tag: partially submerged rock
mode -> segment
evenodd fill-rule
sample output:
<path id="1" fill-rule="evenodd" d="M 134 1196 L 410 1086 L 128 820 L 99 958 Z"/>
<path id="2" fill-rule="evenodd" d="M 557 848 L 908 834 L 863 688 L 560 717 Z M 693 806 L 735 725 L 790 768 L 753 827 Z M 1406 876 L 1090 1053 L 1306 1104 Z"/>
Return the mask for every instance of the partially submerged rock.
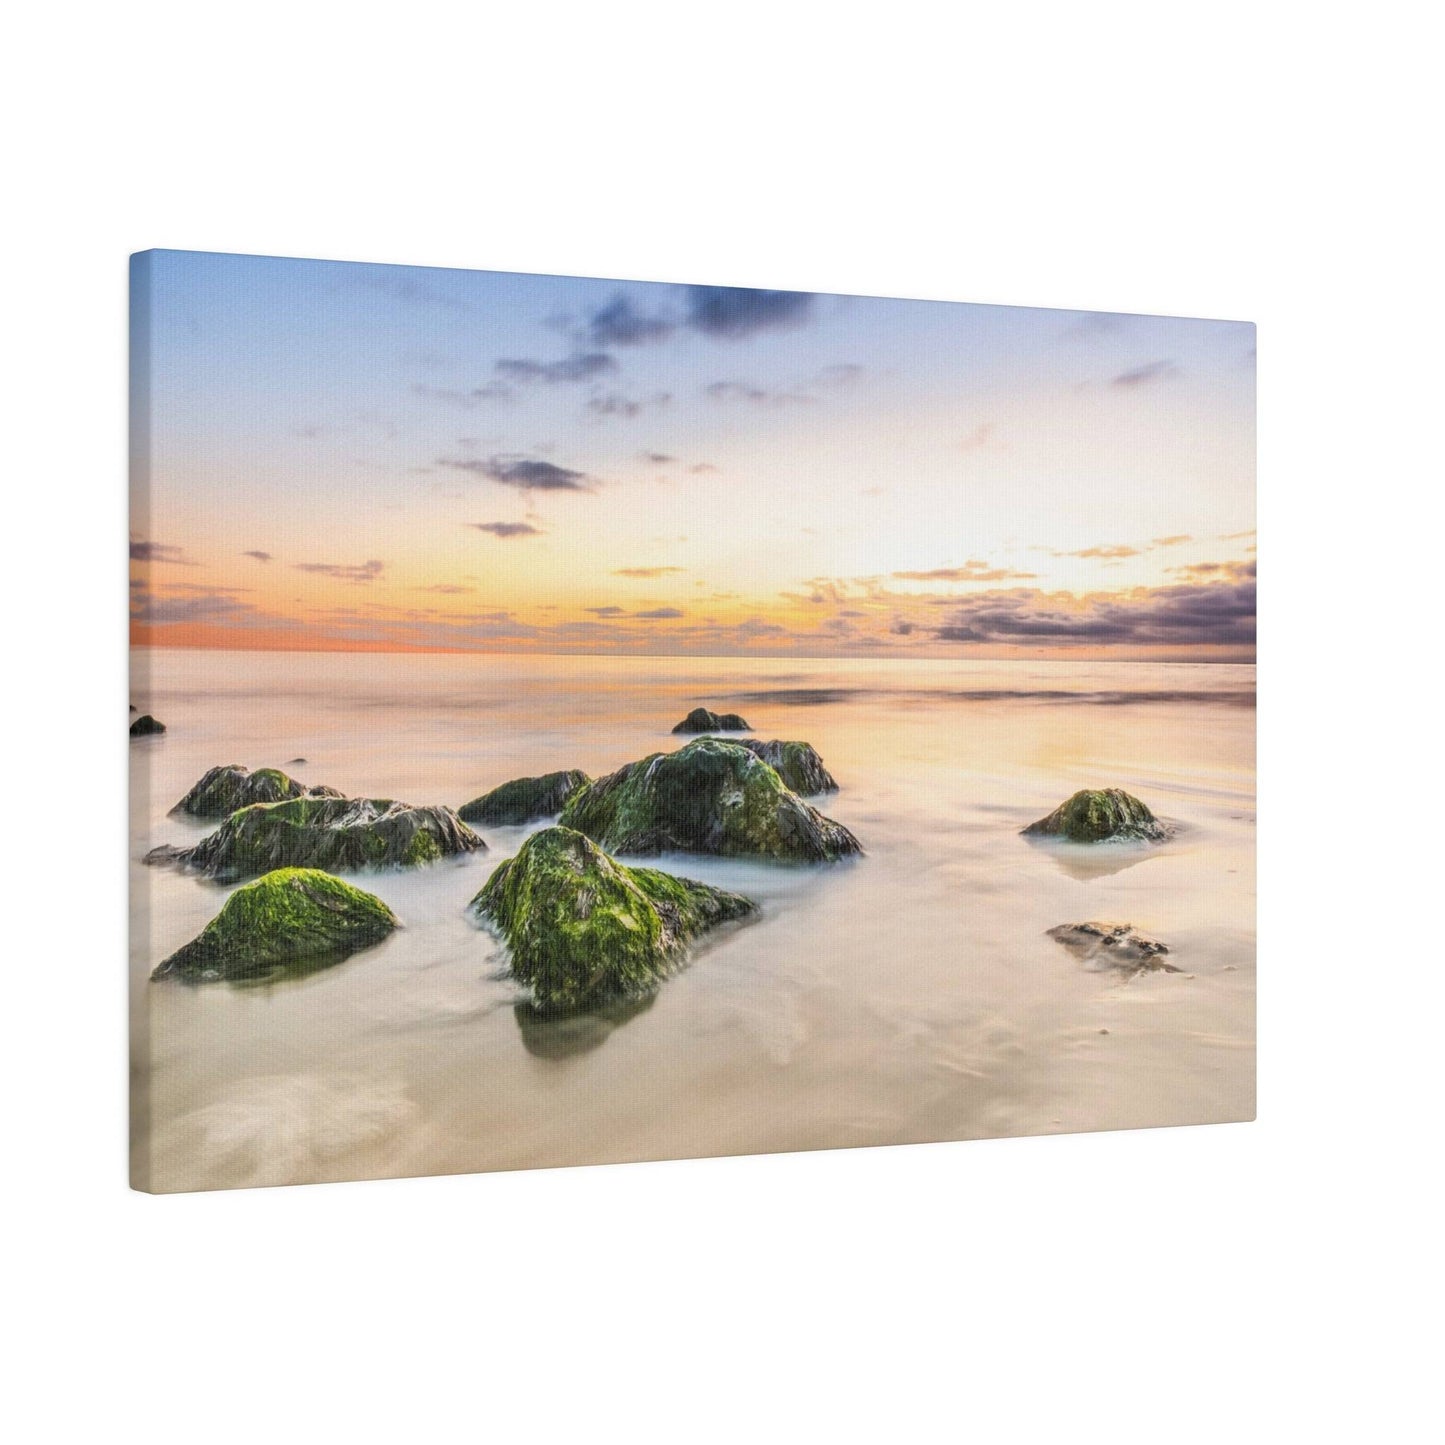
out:
<path id="1" fill-rule="evenodd" d="M 557 816 L 574 792 L 592 781 L 586 773 L 573 769 L 511 780 L 458 808 L 458 815 L 464 822 L 494 826 L 518 826 L 542 817 Z"/>
<path id="2" fill-rule="evenodd" d="M 318 868 L 331 872 L 420 865 L 446 856 L 484 849 L 487 844 L 448 808 L 438 806 L 416 807 L 390 800 L 308 796 L 271 804 L 255 804 L 232 813 L 217 830 L 189 849 L 158 848 L 145 855 L 147 863 L 175 863 L 224 883 L 287 867 Z"/>
<path id="3" fill-rule="evenodd" d="M 1022 830 L 1025 835 L 1060 837 L 1068 841 L 1089 843 L 1122 840 L 1162 841 L 1169 836 L 1169 830 L 1144 803 L 1121 789 L 1111 788 L 1100 790 L 1083 790 L 1075 794 L 1048 815 Z"/>
<path id="4" fill-rule="evenodd" d="M 129 735 L 133 738 L 165 733 L 165 726 L 149 714 L 143 714 L 129 725 Z"/>
<path id="5" fill-rule="evenodd" d="M 210 768 L 171 811 L 201 818 L 223 818 L 240 808 L 256 803 L 272 803 L 305 796 L 342 797 L 334 788 L 304 785 L 276 768 L 262 768 L 252 772 L 243 766 L 232 764 Z"/>
<path id="6" fill-rule="evenodd" d="M 572 1011 L 645 994 L 678 965 L 686 943 L 704 930 L 755 911 L 747 898 L 652 869 L 624 867 L 581 833 L 556 826 L 530 836 L 516 856 L 500 865 L 469 905 L 477 916 L 493 925 L 510 948 L 512 975 L 532 988 L 534 1006 L 543 1012 Z"/>
<path id="7" fill-rule="evenodd" d="M 739 739 L 739 745 L 747 748 L 774 768 L 787 786 L 800 795 L 809 796 L 838 790 L 838 785 L 824 765 L 820 756 L 810 744 L 796 741 L 765 740 Z"/>
<path id="8" fill-rule="evenodd" d="M 731 731 L 751 731 L 749 724 L 738 714 L 717 714 L 700 707 L 691 712 L 671 730 L 675 734 L 698 734 Z"/>
<path id="9" fill-rule="evenodd" d="M 860 843 L 846 827 L 824 816 L 790 790 L 772 766 L 738 743 L 704 737 L 672 753 L 657 753 L 592 783 L 574 795 L 560 817 L 561 824 L 586 834 L 610 853 L 641 855 L 684 852 L 805 862 L 831 861 L 863 852 Z"/>
<path id="10" fill-rule="evenodd" d="M 152 974 L 153 980 L 172 976 L 192 981 L 258 979 L 294 966 L 325 967 L 386 938 L 399 924 L 385 902 L 323 871 L 301 868 L 284 868 L 270 872 L 233 892 L 219 913 L 196 938 L 163 961 Z"/>
<path id="11" fill-rule="evenodd" d="M 1161 958 L 1170 951 L 1165 944 L 1136 931 L 1131 925 L 1097 922 L 1062 925 L 1049 930 L 1049 936 L 1065 946 L 1077 958 L 1095 968 L 1113 967 L 1134 974 L 1149 969 L 1176 973 L 1182 971 Z"/>

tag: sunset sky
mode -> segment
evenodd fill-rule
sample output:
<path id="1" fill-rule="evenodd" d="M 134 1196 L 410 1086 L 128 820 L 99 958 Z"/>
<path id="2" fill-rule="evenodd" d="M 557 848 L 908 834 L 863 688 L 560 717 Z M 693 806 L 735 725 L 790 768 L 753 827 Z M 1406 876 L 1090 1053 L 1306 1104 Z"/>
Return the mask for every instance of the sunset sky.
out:
<path id="1" fill-rule="evenodd" d="M 824 656 L 1135 657 L 1254 660 L 1254 326 L 1242 323 L 160 251 L 137 257 L 134 290 L 136 440 L 131 547 L 132 636 L 138 644 L 209 647 Z"/>

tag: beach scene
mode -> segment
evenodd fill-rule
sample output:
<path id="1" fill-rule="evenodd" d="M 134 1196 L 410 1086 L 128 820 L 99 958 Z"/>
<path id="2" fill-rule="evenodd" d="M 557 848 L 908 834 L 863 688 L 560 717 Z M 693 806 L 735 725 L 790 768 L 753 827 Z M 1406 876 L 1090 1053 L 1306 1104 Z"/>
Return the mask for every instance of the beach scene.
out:
<path id="1" fill-rule="evenodd" d="M 169 1192 L 1247 1121 L 1255 1109 L 1255 688 L 1254 329 L 1248 323 L 176 252 L 134 258 L 130 779 L 132 1183 Z"/>

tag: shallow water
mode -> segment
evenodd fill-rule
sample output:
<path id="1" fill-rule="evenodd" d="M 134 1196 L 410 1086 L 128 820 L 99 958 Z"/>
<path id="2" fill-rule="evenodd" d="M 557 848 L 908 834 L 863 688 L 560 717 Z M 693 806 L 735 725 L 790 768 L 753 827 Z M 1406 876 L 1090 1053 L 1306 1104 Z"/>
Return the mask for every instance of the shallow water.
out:
<path id="1" fill-rule="evenodd" d="M 589 658 L 151 651 L 134 655 L 133 701 L 168 725 L 166 735 L 132 743 L 132 979 L 136 1052 L 136 1182 L 163 1191 L 1240 1120 L 1254 1116 L 1254 668 L 1218 665 Z M 842 788 L 814 803 L 857 833 L 868 856 L 833 868 L 784 868 L 690 857 L 659 860 L 662 867 L 748 894 L 762 905 L 759 920 L 710 938 L 650 1002 L 564 1023 L 531 1017 L 495 940 L 469 922 L 464 905 L 530 829 L 483 829 L 490 851 L 414 872 L 369 874 L 357 881 L 389 903 L 406 926 L 384 943 L 324 972 L 256 988 L 146 982 L 152 967 L 203 928 L 229 890 L 139 861 L 157 843 L 192 843 L 212 826 L 166 814 L 208 766 L 275 766 L 346 792 L 455 806 L 512 777 L 577 766 L 594 775 L 681 742 L 669 728 L 697 704 L 747 715 L 757 735 L 813 742 Z M 1125 786 L 1180 828 L 1169 844 L 1071 848 L 1027 842 L 1018 831 L 1081 786 Z M 1045 931 L 1087 919 L 1127 923 L 1168 944 L 1178 972 L 1127 973 L 1085 965 Z"/>

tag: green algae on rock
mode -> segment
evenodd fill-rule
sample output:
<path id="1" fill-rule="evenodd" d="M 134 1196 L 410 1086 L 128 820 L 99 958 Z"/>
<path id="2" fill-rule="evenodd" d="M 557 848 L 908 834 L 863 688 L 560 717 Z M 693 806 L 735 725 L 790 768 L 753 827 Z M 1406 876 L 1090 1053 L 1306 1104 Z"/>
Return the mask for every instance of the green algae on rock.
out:
<path id="1" fill-rule="evenodd" d="M 671 730 L 675 734 L 689 733 L 696 734 L 731 731 L 752 731 L 750 725 L 738 714 L 717 714 L 700 707 L 691 712 Z"/>
<path id="2" fill-rule="evenodd" d="M 810 744 L 796 741 L 764 740 L 739 740 L 739 745 L 747 748 L 774 768 L 787 786 L 799 795 L 810 796 L 838 790 L 838 784 L 824 765 L 820 756 Z"/>
<path id="3" fill-rule="evenodd" d="M 475 916 L 493 925 L 510 949 L 512 975 L 532 989 L 534 1007 L 543 1012 L 569 1012 L 648 993 L 681 963 L 685 945 L 704 930 L 752 914 L 755 906 L 744 897 L 649 868 L 624 867 L 578 831 L 554 825 L 531 836 L 516 856 L 501 864 L 470 903 Z"/>
<path id="4" fill-rule="evenodd" d="M 146 713 L 138 718 L 129 725 L 129 735 L 133 738 L 166 733 L 166 727 L 152 716 Z"/>
<path id="5" fill-rule="evenodd" d="M 221 882 L 231 882 L 285 867 L 319 868 L 331 872 L 414 866 L 451 855 L 485 849 L 486 843 L 448 808 L 438 806 L 415 807 L 393 800 L 310 796 L 269 804 L 254 804 L 230 814 L 217 830 L 190 848 L 160 847 L 146 854 L 146 863 L 175 863 Z"/>
<path id="6" fill-rule="evenodd" d="M 654 754 L 590 784 L 574 795 L 559 818 L 562 825 L 586 834 L 610 853 L 647 856 L 673 851 L 803 862 L 823 862 L 863 853 L 860 843 L 846 827 L 825 817 L 790 790 L 774 768 L 740 743 L 704 737 L 672 753 Z"/>
<path id="7" fill-rule="evenodd" d="M 307 786 L 277 768 L 261 768 L 252 772 L 240 765 L 232 764 L 210 768 L 170 812 L 205 818 L 224 818 L 240 808 L 256 803 L 273 803 L 306 796 L 342 797 L 337 790 L 321 786 Z"/>
<path id="8" fill-rule="evenodd" d="M 251 980 L 278 973 L 291 966 L 322 967 L 337 963 L 353 953 L 381 941 L 400 925 L 390 909 L 379 899 L 327 873 L 312 869 L 283 867 L 237 889 L 216 916 L 196 938 L 160 963 L 151 978 L 176 977 L 190 981 Z"/>
<path id="9" fill-rule="evenodd" d="M 534 777 L 514 779 L 465 804 L 457 810 L 459 818 L 468 823 L 495 826 L 517 826 L 540 818 L 557 816 L 575 791 L 592 781 L 588 775 L 575 768 Z"/>
<path id="10" fill-rule="evenodd" d="M 1048 815 L 1022 830 L 1025 835 L 1054 836 L 1070 841 L 1089 843 L 1119 840 L 1163 841 L 1171 832 L 1144 803 L 1119 788 L 1099 790 L 1080 790 Z"/>

